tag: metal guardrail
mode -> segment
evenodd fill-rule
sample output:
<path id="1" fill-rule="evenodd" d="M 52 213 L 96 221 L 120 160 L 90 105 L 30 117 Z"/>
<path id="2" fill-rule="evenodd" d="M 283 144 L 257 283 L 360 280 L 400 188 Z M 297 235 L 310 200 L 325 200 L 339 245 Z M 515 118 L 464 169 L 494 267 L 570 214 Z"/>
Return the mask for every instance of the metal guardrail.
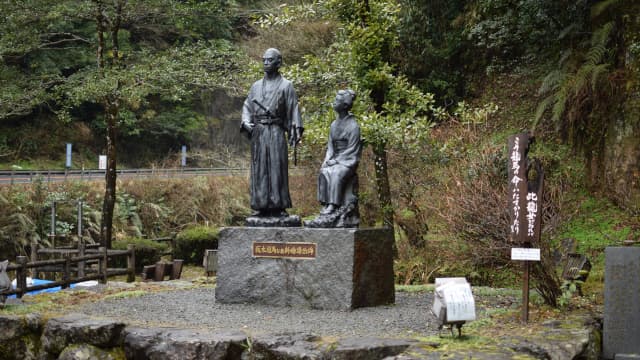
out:
<path id="1" fill-rule="evenodd" d="M 39 179 L 44 182 L 77 181 L 99 181 L 105 179 L 106 170 L 86 169 L 80 170 L 0 170 L 0 184 L 29 183 L 33 182 Z M 249 168 L 154 168 L 150 169 L 120 169 L 116 171 L 118 178 L 125 178 L 143 177 L 151 178 L 174 178 L 198 176 L 231 176 L 248 174 Z"/>

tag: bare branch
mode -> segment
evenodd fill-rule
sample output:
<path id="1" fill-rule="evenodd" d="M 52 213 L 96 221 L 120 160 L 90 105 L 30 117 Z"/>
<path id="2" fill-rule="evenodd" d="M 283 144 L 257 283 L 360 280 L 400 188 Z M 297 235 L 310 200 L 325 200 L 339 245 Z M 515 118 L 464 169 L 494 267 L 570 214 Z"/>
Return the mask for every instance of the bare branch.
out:
<path id="1" fill-rule="evenodd" d="M 60 44 L 71 42 L 80 42 L 88 44 L 92 44 L 90 41 L 77 35 L 72 33 L 68 33 L 64 32 L 65 33 L 50 33 L 41 35 L 41 39 L 45 40 L 46 39 L 50 39 L 62 37 L 61 39 L 53 41 L 44 42 L 37 48 L 44 49 L 48 49 L 56 46 Z"/>

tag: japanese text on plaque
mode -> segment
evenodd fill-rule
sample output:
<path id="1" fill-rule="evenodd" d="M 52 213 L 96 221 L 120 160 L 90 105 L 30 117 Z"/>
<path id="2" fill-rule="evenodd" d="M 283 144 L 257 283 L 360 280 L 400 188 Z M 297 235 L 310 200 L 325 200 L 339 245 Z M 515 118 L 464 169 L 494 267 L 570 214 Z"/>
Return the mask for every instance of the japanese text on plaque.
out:
<path id="1" fill-rule="evenodd" d="M 282 258 L 291 258 L 312 259 L 316 258 L 317 250 L 317 243 L 285 243 L 263 242 L 254 242 L 252 246 L 252 256 L 255 257 Z"/>

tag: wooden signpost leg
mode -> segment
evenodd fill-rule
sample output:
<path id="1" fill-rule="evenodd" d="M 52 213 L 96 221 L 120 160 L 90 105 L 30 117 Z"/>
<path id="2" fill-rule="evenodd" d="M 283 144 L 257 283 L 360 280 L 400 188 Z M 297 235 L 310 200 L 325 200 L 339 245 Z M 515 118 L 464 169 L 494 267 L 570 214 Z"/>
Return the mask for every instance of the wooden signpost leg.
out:
<path id="1" fill-rule="evenodd" d="M 529 261 L 523 261 L 523 281 L 522 304 L 522 322 L 526 324 L 528 322 L 529 312 L 529 270 L 530 266 Z"/>

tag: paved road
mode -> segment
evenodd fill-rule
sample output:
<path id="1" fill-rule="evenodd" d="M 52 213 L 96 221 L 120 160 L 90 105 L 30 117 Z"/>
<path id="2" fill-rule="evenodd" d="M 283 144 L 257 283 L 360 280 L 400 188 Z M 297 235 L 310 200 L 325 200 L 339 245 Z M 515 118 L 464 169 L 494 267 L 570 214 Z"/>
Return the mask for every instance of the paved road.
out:
<path id="1" fill-rule="evenodd" d="M 40 179 L 45 182 L 78 181 L 104 181 L 105 175 L 105 170 L 13 170 L 2 170 L 0 173 L 0 184 L 30 183 Z M 127 169 L 117 170 L 117 174 L 118 178 L 148 178 L 152 177 L 161 178 L 173 178 L 199 176 L 221 176 L 244 175 L 248 174 L 248 168 L 180 168 L 176 169 Z"/>

